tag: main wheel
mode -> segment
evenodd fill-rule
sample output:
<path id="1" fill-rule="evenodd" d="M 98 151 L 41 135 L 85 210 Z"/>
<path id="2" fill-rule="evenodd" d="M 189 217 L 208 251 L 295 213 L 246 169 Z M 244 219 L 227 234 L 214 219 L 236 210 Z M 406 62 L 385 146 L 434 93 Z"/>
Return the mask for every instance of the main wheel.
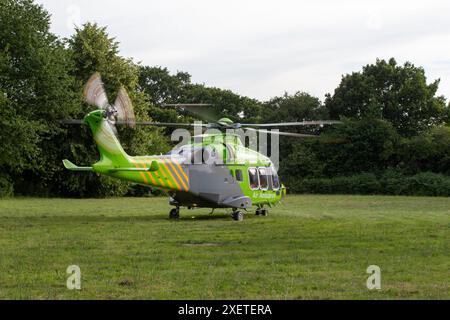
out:
<path id="1" fill-rule="evenodd" d="M 257 208 L 259 209 L 256 209 L 255 213 L 257 216 L 262 214 L 261 211 L 261 209 Z"/>
<path id="2" fill-rule="evenodd" d="M 234 211 L 232 214 L 232 218 L 236 221 L 242 221 L 244 217 L 244 214 L 242 212 L 238 211 Z"/>
<path id="3" fill-rule="evenodd" d="M 266 216 L 268 215 L 268 209 L 264 209 L 266 208 L 262 209 L 261 210 L 261 215 Z"/>
<path id="4" fill-rule="evenodd" d="M 179 210 L 178 208 L 174 208 L 170 210 L 169 217 L 171 219 L 178 219 L 179 217 Z"/>

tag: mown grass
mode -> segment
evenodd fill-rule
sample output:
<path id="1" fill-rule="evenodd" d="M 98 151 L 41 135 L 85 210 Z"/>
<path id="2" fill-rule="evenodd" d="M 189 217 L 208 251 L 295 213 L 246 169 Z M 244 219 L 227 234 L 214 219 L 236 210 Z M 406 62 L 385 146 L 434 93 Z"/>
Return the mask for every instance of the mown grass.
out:
<path id="1" fill-rule="evenodd" d="M 181 220 L 171 222 L 168 218 L 167 198 L 63 199 L 33 199 L 25 198 L 0 200 L 0 298 L 7 299 L 318 299 L 371 299 L 450 298 L 450 198 L 363 196 L 288 196 L 267 218 L 248 214 L 243 222 L 234 222 L 223 209 L 210 216 L 207 210 L 181 211 Z M 82 277 L 82 291 L 68 290 L 66 286 L 66 267 L 74 264 L 80 266 Z M 371 291 L 366 288 L 366 268 L 373 264 L 380 266 L 382 273 L 382 289 Z"/>

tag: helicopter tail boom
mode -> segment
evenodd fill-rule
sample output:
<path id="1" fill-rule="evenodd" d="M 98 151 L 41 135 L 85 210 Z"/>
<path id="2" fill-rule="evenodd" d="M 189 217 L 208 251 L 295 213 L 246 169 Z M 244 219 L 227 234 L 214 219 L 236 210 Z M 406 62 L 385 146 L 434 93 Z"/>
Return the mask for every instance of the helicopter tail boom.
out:
<path id="1" fill-rule="evenodd" d="M 121 145 L 114 132 L 112 127 L 104 118 L 102 110 L 97 110 L 92 112 L 91 112 L 86 116 L 84 120 L 90 127 L 95 141 L 99 150 L 101 158 L 100 161 L 106 162 L 110 161 L 114 163 L 114 165 L 121 166 L 126 166 L 130 164 L 129 157 L 124 150 Z"/>
<path id="2" fill-rule="evenodd" d="M 69 170 L 76 171 L 92 171 L 105 174 L 111 173 L 118 168 L 131 168 L 130 157 L 126 154 L 109 123 L 104 119 L 103 110 L 98 110 L 91 112 L 84 118 L 84 122 L 88 124 L 92 132 L 100 154 L 100 160 L 91 167 L 80 167 L 74 164 L 67 159 L 63 160 L 64 167 Z"/>
<path id="3" fill-rule="evenodd" d="M 185 170 L 177 160 L 166 156 L 154 156 L 134 157 L 130 156 L 125 152 L 115 134 L 109 122 L 105 120 L 103 110 L 98 110 L 90 113 L 85 117 L 84 121 L 89 125 L 100 154 L 100 160 L 90 167 L 81 167 L 77 166 L 68 160 L 62 160 L 65 168 L 74 171 L 90 171 L 111 176 L 119 179 L 146 185 L 161 189 L 168 191 L 189 191 L 189 178 Z"/>

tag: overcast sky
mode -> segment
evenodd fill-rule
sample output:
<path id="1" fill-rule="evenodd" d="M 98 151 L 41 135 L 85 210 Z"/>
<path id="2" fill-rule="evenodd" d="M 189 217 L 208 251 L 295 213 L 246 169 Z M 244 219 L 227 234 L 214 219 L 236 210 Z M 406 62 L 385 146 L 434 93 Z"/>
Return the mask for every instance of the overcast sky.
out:
<path id="1" fill-rule="evenodd" d="M 121 54 L 149 66 L 163 65 L 173 72 L 180 70 L 189 72 L 194 82 L 229 89 L 240 94 L 264 100 L 287 92 L 306 91 L 323 100 L 325 93 L 333 91 L 340 81 L 342 74 L 360 70 L 363 65 L 374 62 L 377 57 L 384 58 L 394 57 L 400 62 L 410 61 L 425 68 L 429 81 L 440 78 L 441 84 L 438 93 L 450 98 L 450 1 L 407 1 L 317 0 L 313 1 L 217 0 L 120 0 L 99 1 L 87 0 L 37 0 L 52 14 L 52 31 L 61 36 L 73 35 L 74 27 L 90 20 L 108 28 L 108 32 L 120 42 Z"/>

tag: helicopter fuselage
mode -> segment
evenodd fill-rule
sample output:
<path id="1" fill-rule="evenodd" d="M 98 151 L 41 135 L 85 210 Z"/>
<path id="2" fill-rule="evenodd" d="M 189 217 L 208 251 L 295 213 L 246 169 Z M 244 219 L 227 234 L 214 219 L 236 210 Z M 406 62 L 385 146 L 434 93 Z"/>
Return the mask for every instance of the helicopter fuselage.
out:
<path id="1" fill-rule="evenodd" d="M 171 196 L 170 203 L 174 206 L 220 208 L 237 208 L 246 209 L 252 206 L 262 207 L 266 205 L 271 206 L 280 201 L 286 189 L 281 184 L 273 164 L 270 159 L 257 152 L 242 146 L 240 142 L 230 142 L 217 135 L 206 135 L 194 138 L 203 140 L 199 143 L 191 143 L 173 150 L 168 155 L 152 156 L 129 157 L 129 161 L 135 168 L 151 168 L 152 164 L 159 169 L 136 172 L 124 172 L 120 171 L 109 173 L 110 176 L 163 190 Z"/>
<path id="2" fill-rule="evenodd" d="M 170 197 L 170 203 L 178 208 L 182 206 L 192 208 L 198 207 L 219 208 L 247 209 L 253 206 L 260 208 L 273 205 L 279 202 L 285 193 L 285 188 L 280 182 L 274 166 L 270 159 L 258 152 L 243 146 L 239 136 L 218 134 L 197 136 L 193 138 L 192 142 L 174 149 L 166 155 L 142 156 L 129 156 L 123 149 L 108 122 L 104 120 L 102 111 L 98 110 L 90 113 L 85 117 L 85 121 L 91 128 L 100 153 L 100 160 L 91 167 L 79 167 L 64 159 L 64 164 L 67 169 L 75 171 L 92 171 L 119 179 L 136 183 L 165 191 Z"/>

